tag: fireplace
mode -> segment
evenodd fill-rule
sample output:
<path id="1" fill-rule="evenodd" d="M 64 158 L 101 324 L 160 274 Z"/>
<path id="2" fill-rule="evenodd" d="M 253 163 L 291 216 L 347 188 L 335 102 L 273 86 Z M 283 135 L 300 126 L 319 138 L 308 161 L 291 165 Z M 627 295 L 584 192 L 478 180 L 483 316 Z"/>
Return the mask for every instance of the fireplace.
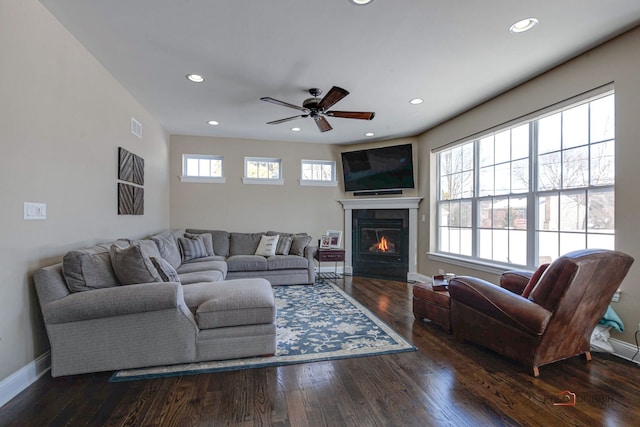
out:
<path id="1" fill-rule="evenodd" d="M 402 280 L 406 280 L 408 271 L 408 209 L 358 209 L 353 211 L 352 226 L 352 266 L 354 275 Z"/>
<path id="2" fill-rule="evenodd" d="M 372 210 L 382 211 L 389 210 L 402 210 L 408 213 L 408 224 L 404 223 L 403 227 L 408 229 L 408 236 L 405 236 L 408 242 L 408 248 L 406 252 L 407 262 L 408 266 L 404 277 L 398 279 L 410 281 L 422 280 L 422 276 L 417 273 L 418 245 L 417 239 L 418 233 L 418 208 L 422 198 L 420 197 L 382 197 L 378 198 L 357 198 L 343 199 L 338 201 L 343 205 L 344 213 L 344 229 L 345 267 L 344 271 L 346 275 L 354 274 L 353 262 L 359 252 L 355 250 L 355 245 L 362 245 L 355 240 L 354 241 L 355 229 L 353 222 L 353 211 L 363 210 L 367 211 Z M 379 219 L 399 219 L 397 218 L 381 217 L 380 214 L 376 214 Z"/>

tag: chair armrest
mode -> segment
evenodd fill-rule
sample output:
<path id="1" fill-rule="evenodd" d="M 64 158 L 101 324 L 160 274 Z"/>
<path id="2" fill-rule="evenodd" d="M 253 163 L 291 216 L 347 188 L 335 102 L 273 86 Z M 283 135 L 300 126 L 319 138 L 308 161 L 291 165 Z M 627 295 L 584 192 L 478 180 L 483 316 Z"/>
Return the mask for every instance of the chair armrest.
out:
<path id="1" fill-rule="evenodd" d="M 81 292 L 73 293 L 65 297 L 46 304 L 42 307 L 43 316 L 46 324 L 56 324 L 119 316 L 177 308 L 185 305 L 182 287 L 178 282 L 155 282 L 145 284 L 127 285 Z"/>
<path id="2" fill-rule="evenodd" d="M 459 276 L 449 281 L 449 292 L 452 300 L 470 307 L 487 316 L 525 331 L 531 334 L 540 335 L 544 332 L 552 313 L 544 308 L 527 299 L 515 294 L 510 291 L 480 279 L 467 276 Z"/>
<path id="3" fill-rule="evenodd" d="M 533 272 L 526 271 L 522 270 L 512 270 L 504 272 L 501 276 L 500 281 L 501 287 L 510 291 L 518 295 L 522 294 L 526 286 L 533 275 Z"/>

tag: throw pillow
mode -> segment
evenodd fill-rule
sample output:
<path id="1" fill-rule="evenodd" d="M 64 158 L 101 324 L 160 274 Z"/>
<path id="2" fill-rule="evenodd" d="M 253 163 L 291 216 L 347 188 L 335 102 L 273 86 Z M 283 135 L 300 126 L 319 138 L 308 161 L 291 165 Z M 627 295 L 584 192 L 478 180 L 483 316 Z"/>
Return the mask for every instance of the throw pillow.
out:
<path id="1" fill-rule="evenodd" d="M 198 238 L 198 237 L 202 238 L 208 256 L 213 256 L 215 255 L 213 242 L 213 237 L 210 233 L 194 234 L 185 232 L 185 238 L 189 238 L 191 239 Z"/>
<path id="2" fill-rule="evenodd" d="M 544 263 L 546 264 L 541 264 L 538 268 L 534 273 L 525 287 L 521 296 L 525 298 L 528 298 L 533 289 L 538 282 L 540 278 L 549 265 L 548 263 Z"/>
<path id="3" fill-rule="evenodd" d="M 289 253 L 289 254 L 293 255 L 304 256 L 305 249 L 311 241 L 311 236 L 305 235 L 294 235 L 292 241 L 291 247 Z"/>
<path id="4" fill-rule="evenodd" d="M 161 282 L 162 279 L 151 261 L 150 257 L 143 252 L 142 248 L 139 245 L 135 244 L 125 248 L 121 248 L 116 245 L 112 245 L 110 249 L 110 258 L 115 275 L 122 284 L 132 284 L 156 282 Z"/>
<path id="5" fill-rule="evenodd" d="M 271 236 L 263 235 L 258 246 L 256 250 L 255 255 L 259 255 L 267 257 L 267 256 L 271 256 L 275 255 L 279 238 L 279 235 Z"/>
<path id="6" fill-rule="evenodd" d="M 180 283 L 180 279 L 178 274 L 176 270 L 165 260 L 161 258 L 151 257 L 150 259 L 152 263 L 156 269 L 161 278 L 163 282 L 176 282 Z"/>
<path id="7" fill-rule="evenodd" d="M 278 244 L 276 250 L 276 254 L 279 255 L 285 255 L 289 254 L 292 242 L 292 238 L 291 236 L 287 236 L 285 237 L 281 236 L 278 241 Z"/>
<path id="8" fill-rule="evenodd" d="M 207 257 L 207 252 L 202 238 L 199 236 L 195 238 L 178 238 L 179 245 L 181 249 L 182 257 L 183 262 L 199 258 Z"/>

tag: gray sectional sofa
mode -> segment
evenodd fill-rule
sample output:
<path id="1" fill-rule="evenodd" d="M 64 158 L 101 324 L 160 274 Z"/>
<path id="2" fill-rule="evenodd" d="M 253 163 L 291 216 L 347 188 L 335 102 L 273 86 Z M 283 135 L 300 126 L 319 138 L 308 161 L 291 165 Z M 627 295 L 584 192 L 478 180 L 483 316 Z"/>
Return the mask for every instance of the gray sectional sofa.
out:
<path id="1" fill-rule="evenodd" d="M 274 354 L 276 346 L 275 316 L 277 311 L 271 285 L 294 284 L 313 284 L 315 279 L 314 256 L 316 247 L 309 245 L 311 238 L 303 234 L 275 233 L 233 233 L 217 230 L 193 230 L 171 230 L 140 240 L 123 239 L 67 253 L 62 263 L 39 269 L 34 273 L 34 281 L 51 347 L 51 376 L 57 376 L 151 366 L 267 355 Z"/>

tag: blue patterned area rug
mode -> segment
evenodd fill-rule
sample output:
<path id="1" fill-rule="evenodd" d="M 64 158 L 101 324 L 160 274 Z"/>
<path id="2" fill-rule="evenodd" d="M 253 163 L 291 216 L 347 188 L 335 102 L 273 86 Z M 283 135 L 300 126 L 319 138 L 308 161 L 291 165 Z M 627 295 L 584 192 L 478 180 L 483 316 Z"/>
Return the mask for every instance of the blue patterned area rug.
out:
<path id="1" fill-rule="evenodd" d="M 196 374 L 294 364 L 413 351 L 415 347 L 336 285 L 322 279 L 313 286 L 274 286 L 277 308 L 277 347 L 275 356 L 194 363 L 118 371 L 110 378 L 111 382 Z"/>

